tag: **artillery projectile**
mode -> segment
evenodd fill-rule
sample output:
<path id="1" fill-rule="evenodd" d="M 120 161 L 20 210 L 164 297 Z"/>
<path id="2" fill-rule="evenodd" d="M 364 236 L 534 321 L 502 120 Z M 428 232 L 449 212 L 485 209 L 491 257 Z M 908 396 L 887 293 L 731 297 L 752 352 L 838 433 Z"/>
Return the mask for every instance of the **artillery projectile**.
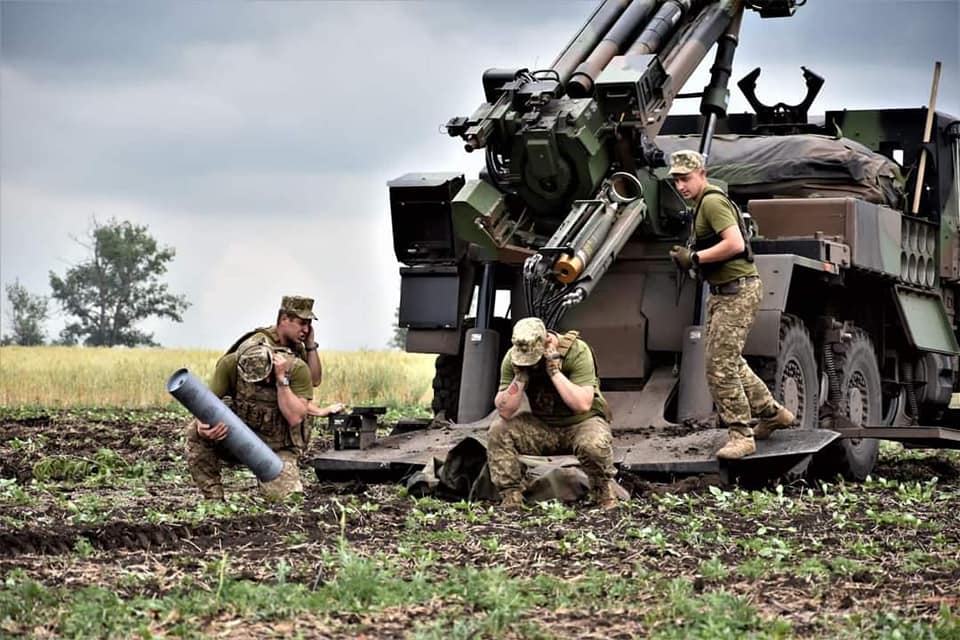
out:
<path id="1" fill-rule="evenodd" d="M 561 283 L 568 284 L 574 282 L 605 239 L 616 218 L 616 209 L 607 205 L 598 208 L 589 222 L 572 242 L 573 254 L 562 254 L 555 262 L 554 269 L 557 278 Z"/>
<path id="2" fill-rule="evenodd" d="M 602 188 L 602 200 L 597 201 L 590 218 L 570 244 L 574 252 L 561 255 L 556 261 L 554 269 L 558 281 L 564 284 L 569 284 L 576 281 L 604 243 L 617 220 L 620 208 L 639 198 L 642 192 L 640 184 L 632 173 L 618 172 L 613 175 Z"/>
<path id="3" fill-rule="evenodd" d="M 637 227 L 643 221 L 647 210 L 645 202 L 642 198 L 637 198 L 623 209 L 593 260 L 584 269 L 580 279 L 577 283 L 575 291 L 566 297 L 564 304 L 568 306 L 579 302 L 586 298 L 614 262 L 617 256 Z"/>
<path id="4" fill-rule="evenodd" d="M 227 437 L 221 443 L 234 457 L 250 469 L 260 481 L 267 482 L 276 479 L 283 469 L 283 461 L 262 440 L 199 379 L 184 367 L 173 373 L 167 382 L 167 391 L 195 416 L 202 423 L 213 425 L 222 422 L 228 427 Z"/>

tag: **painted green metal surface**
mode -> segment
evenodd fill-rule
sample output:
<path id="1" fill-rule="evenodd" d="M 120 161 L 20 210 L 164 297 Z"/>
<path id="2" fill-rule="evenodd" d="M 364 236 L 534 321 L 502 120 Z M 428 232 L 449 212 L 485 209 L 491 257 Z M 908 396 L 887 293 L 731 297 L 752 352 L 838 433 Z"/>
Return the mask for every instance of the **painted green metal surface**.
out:
<path id="1" fill-rule="evenodd" d="M 896 294 L 899 307 L 909 338 L 918 349 L 951 355 L 960 354 L 960 348 L 953 333 L 952 328 L 942 303 L 938 297 L 920 293 L 906 289 L 898 288 Z"/>
<path id="2" fill-rule="evenodd" d="M 505 207 L 503 194 L 484 180 L 469 180 L 452 200 L 452 211 L 454 231 L 458 237 L 478 247 L 485 259 L 495 260 L 497 243 L 488 230 L 503 215 Z"/>

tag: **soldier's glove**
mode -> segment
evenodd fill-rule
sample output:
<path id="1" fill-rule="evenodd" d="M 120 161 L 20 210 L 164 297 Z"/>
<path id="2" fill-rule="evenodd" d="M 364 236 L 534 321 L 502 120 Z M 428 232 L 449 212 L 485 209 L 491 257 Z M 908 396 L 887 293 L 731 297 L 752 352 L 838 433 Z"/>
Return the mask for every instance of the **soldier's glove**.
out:
<path id="1" fill-rule="evenodd" d="M 696 252 L 687 247 L 674 245 L 669 253 L 671 258 L 677 266 L 684 270 L 689 270 L 695 266 L 699 266 L 699 261 Z"/>
<path id="2" fill-rule="evenodd" d="M 641 134 L 641 145 L 642 155 L 649 167 L 664 167 L 668 165 L 666 154 L 653 142 L 644 134 Z"/>
<path id="3" fill-rule="evenodd" d="M 558 353 L 555 347 L 549 347 L 544 352 L 543 357 L 547 374 L 552 377 L 556 374 L 561 372 L 563 356 Z"/>

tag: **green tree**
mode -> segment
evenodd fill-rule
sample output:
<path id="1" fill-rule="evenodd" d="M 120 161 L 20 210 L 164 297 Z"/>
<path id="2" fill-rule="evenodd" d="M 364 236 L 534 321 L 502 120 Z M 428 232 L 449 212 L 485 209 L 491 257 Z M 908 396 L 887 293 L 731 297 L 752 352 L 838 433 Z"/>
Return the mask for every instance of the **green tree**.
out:
<path id="1" fill-rule="evenodd" d="M 408 329 L 399 326 L 399 306 L 395 311 L 393 335 L 388 343 L 388 348 L 403 350 L 405 349 L 406 339 Z"/>
<path id="2" fill-rule="evenodd" d="M 168 286 L 160 281 L 175 253 L 173 248 L 160 246 L 148 232 L 147 227 L 113 219 L 103 224 L 94 219 L 88 242 L 77 241 L 92 253 L 87 261 L 69 268 L 62 278 L 51 271 L 50 278 L 53 298 L 58 301 L 66 315 L 71 318 L 61 334 L 60 343 L 73 344 L 80 340 L 87 346 L 141 345 L 156 346 L 153 336 L 136 328 L 138 322 L 154 316 L 182 322 L 182 313 L 190 306 L 184 297 L 168 292 Z"/>
<path id="3" fill-rule="evenodd" d="M 9 345 L 33 346 L 44 344 L 46 336 L 43 326 L 48 318 L 48 311 L 49 299 L 45 296 L 32 294 L 21 284 L 18 278 L 12 283 L 8 283 L 5 288 L 9 306 L 7 310 L 10 332 L 2 337 L 0 344 Z"/>

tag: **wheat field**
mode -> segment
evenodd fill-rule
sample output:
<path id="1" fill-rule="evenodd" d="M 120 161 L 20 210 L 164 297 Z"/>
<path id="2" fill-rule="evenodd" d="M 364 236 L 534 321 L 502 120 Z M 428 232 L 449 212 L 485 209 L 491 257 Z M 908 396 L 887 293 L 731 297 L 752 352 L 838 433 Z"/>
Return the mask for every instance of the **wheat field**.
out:
<path id="1" fill-rule="evenodd" d="M 179 368 L 186 367 L 203 380 L 208 380 L 222 352 L 211 350 L 185 350 L 150 348 L 0 347 L 0 406 L 32 405 L 69 407 L 75 406 L 158 407 L 170 406 L 176 403 L 166 391 L 165 382 Z M 313 393 L 318 403 L 339 401 L 351 405 L 381 405 L 392 407 L 427 406 L 432 398 L 433 356 L 428 354 L 410 354 L 394 351 L 371 351 L 345 352 L 320 352 L 324 372 L 322 384 Z"/>

